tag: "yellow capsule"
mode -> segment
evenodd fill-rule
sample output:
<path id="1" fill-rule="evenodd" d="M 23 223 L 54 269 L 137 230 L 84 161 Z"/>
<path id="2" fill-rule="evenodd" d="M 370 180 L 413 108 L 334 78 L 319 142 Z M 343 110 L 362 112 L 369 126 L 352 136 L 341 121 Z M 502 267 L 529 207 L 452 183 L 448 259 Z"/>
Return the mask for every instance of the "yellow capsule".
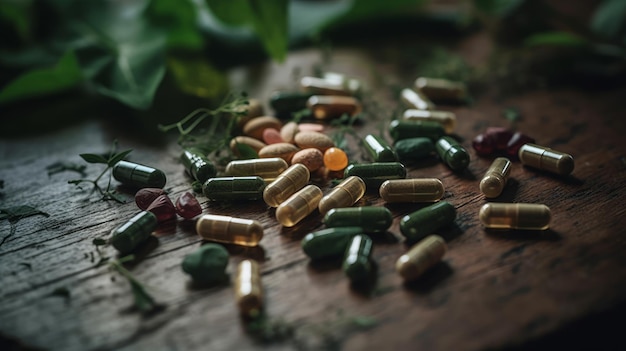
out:
<path id="1" fill-rule="evenodd" d="M 263 236 L 263 227 L 258 221 L 233 217 L 207 214 L 202 216 L 197 220 L 196 227 L 196 232 L 205 240 L 245 246 L 257 246 Z"/>
<path id="2" fill-rule="evenodd" d="M 536 230 L 544 230 L 549 228 L 549 224 L 551 217 L 551 210 L 545 205 L 541 204 L 507 203 L 487 203 L 480 208 L 479 215 L 480 220 L 487 228 L 498 229 L 513 229 Z"/>
<path id="3" fill-rule="evenodd" d="M 238 160 L 234 160 L 228 163 L 225 170 L 225 173 L 230 176 L 261 176 L 266 182 L 274 180 L 289 167 L 286 161 L 280 158 L 262 158 L 260 159 Z"/>
<path id="4" fill-rule="evenodd" d="M 454 130 L 456 125 L 456 117 L 454 113 L 446 111 L 434 111 L 411 109 L 406 109 L 403 114 L 403 120 L 419 122 L 423 121 L 436 122 L 440 124 L 444 129 L 447 134 L 451 134 Z"/>
<path id="5" fill-rule="evenodd" d="M 235 290 L 235 300 L 241 315 L 247 317 L 254 317 L 259 315 L 263 307 L 263 290 L 261 280 L 260 269 L 259 265 L 256 261 L 248 259 L 241 261 L 237 267 L 234 290 Z"/>
<path id="6" fill-rule="evenodd" d="M 562 175 L 568 175 L 574 170 L 574 161 L 572 156 L 546 147 L 528 143 L 523 145 L 519 150 L 518 155 L 522 164 L 551 172 Z"/>
<path id="7" fill-rule="evenodd" d="M 355 98 L 347 96 L 323 96 L 313 95 L 307 101 L 307 108 L 309 108 L 316 119 L 327 119 L 336 118 L 346 114 L 353 116 L 361 112 L 362 108 L 360 102 Z"/>
<path id="8" fill-rule="evenodd" d="M 401 99 L 409 108 L 421 110 L 431 110 L 435 108 L 435 105 L 424 95 L 420 92 L 418 92 L 412 89 L 402 89 L 401 95 Z"/>
<path id="9" fill-rule="evenodd" d="M 494 160 L 482 179 L 479 186 L 482 193 L 488 198 L 493 198 L 499 196 L 503 190 L 507 182 L 511 167 L 511 161 L 503 157 L 499 157 Z"/>
<path id="10" fill-rule="evenodd" d="M 440 261 L 444 255 L 447 249 L 447 247 L 444 239 L 436 235 L 430 235 L 411 247 L 408 252 L 400 257 L 396 263 L 396 270 L 401 277 L 407 281 L 416 279 L 429 269 Z"/>
<path id="11" fill-rule="evenodd" d="M 454 101 L 464 101 L 467 97 L 467 89 L 465 84 L 444 79 L 440 79 L 420 77 L 415 80 L 415 87 L 430 99 L 437 101 L 437 100 Z"/>
<path id="12" fill-rule="evenodd" d="M 441 181 L 435 178 L 423 178 L 421 179 L 402 179 L 388 180 L 382 183 L 379 189 L 379 196 L 386 202 L 392 203 L 395 202 L 434 202 L 440 200 L 444 194 L 444 187 Z"/>
<path id="13" fill-rule="evenodd" d="M 301 87 L 305 92 L 314 94 L 323 95 L 351 96 L 352 94 L 343 83 L 343 81 L 335 80 L 330 80 L 322 78 L 312 77 L 307 76 L 300 79 L 300 83 Z"/>
<path id="14" fill-rule="evenodd" d="M 350 176 L 333 188 L 332 191 L 321 199 L 318 207 L 321 214 L 324 214 L 334 208 L 339 208 L 352 206 L 355 203 L 364 195 L 366 186 L 363 180 L 357 176 Z"/>
<path id="15" fill-rule="evenodd" d="M 271 207 L 277 207 L 284 201 L 307 184 L 310 179 L 310 173 L 307 167 L 302 164 L 298 163 L 291 166 L 283 172 L 272 182 L 266 186 L 263 192 L 263 198 L 267 205 Z"/>
<path id="16" fill-rule="evenodd" d="M 276 218 L 283 226 L 290 227 L 295 225 L 315 210 L 318 206 L 323 194 L 320 188 L 314 185 L 309 185 L 294 194 L 278 206 L 276 210 Z"/>

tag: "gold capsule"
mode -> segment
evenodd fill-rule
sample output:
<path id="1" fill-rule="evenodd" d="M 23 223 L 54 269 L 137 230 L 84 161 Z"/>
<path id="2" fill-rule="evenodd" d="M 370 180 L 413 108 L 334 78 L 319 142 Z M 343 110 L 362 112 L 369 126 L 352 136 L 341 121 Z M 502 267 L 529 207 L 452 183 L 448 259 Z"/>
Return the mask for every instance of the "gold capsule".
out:
<path id="1" fill-rule="evenodd" d="M 401 99 L 409 108 L 421 110 L 431 110 L 435 108 L 435 105 L 424 95 L 420 92 L 410 89 L 406 88 L 401 91 Z"/>
<path id="2" fill-rule="evenodd" d="M 200 217 L 196 223 L 196 231 L 203 239 L 216 242 L 246 246 L 257 246 L 263 236 L 263 227 L 258 221 L 233 217 L 207 214 Z"/>
<path id="3" fill-rule="evenodd" d="M 544 230 L 549 228 L 549 224 L 551 217 L 551 211 L 546 205 L 540 204 L 514 203 L 487 203 L 481 207 L 479 214 L 479 218 L 485 227 L 495 229 L 513 229 L 536 230 Z"/>
<path id="4" fill-rule="evenodd" d="M 332 191 L 321 199 L 318 207 L 321 214 L 324 214 L 334 208 L 348 207 L 351 206 L 359 200 L 365 193 L 366 186 L 363 180 L 357 176 L 350 176 L 333 188 Z"/>
<path id="5" fill-rule="evenodd" d="M 307 77 L 301 78 L 300 83 L 301 87 L 305 92 L 314 94 L 323 95 L 349 96 L 353 95 L 344 84 L 344 82 L 340 80 L 330 80 L 322 78 L 305 76 Z"/>
<path id="6" fill-rule="evenodd" d="M 323 194 L 320 188 L 314 185 L 309 185 L 294 194 L 278 206 L 276 210 L 276 218 L 283 226 L 290 227 L 294 226 L 311 213 L 317 208 Z"/>
<path id="7" fill-rule="evenodd" d="M 440 79 L 420 77 L 415 80 L 415 87 L 431 100 L 440 101 L 464 101 L 467 97 L 467 89 L 465 84 L 444 79 Z"/>
<path id="8" fill-rule="evenodd" d="M 412 109 L 406 109 L 403 114 L 403 120 L 408 121 L 412 121 L 419 122 L 426 121 L 439 123 L 444 129 L 447 134 L 451 134 L 454 130 L 456 125 L 456 117 L 454 113 L 446 111 L 435 111 Z"/>
<path id="9" fill-rule="evenodd" d="M 320 96 L 316 95 L 310 97 L 307 101 L 307 108 L 309 108 L 316 119 L 322 119 L 322 120 L 340 117 L 344 114 L 347 114 L 353 116 L 361 112 L 362 108 L 360 103 L 356 98 L 345 96 Z"/>
<path id="10" fill-rule="evenodd" d="M 429 269 L 440 261 L 444 255 L 447 249 L 444 239 L 436 235 L 430 235 L 411 247 L 408 252 L 400 257 L 396 263 L 396 270 L 401 277 L 408 281 L 416 279 Z"/>
<path id="11" fill-rule="evenodd" d="M 307 184 L 310 179 L 310 172 L 305 165 L 297 163 L 290 167 L 282 173 L 271 183 L 267 185 L 263 192 L 263 198 L 267 205 L 271 207 L 277 207 L 284 201 Z"/>
<path id="12" fill-rule="evenodd" d="M 494 160 L 482 179 L 479 186 L 482 193 L 488 198 L 493 198 L 499 196 L 503 190 L 507 182 L 511 167 L 511 162 L 507 158 L 499 157 Z"/>
<path id="13" fill-rule="evenodd" d="M 254 317 L 259 315 L 263 307 L 263 291 L 259 264 L 256 261 L 247 259 L 240 262 L 237 267 L 234 290 L 235 290 L 235 300 L 241 315 L 245 317 Z"/>
<path id="14" fill-rule="evenodd" d="M 239 177 L 244 176 L 258 176 L 269 182 L 274 180 L 289 167 L 286 161 L 280 158 L 262 158 L 260 159 L 240 160 L 236 160 L 229 162 L 225 169 L 225 173 L 230 176 L 235 176 Z"/>
<path id="15" fill-rule="evenodd" d="M 444 187 L 441 181 L 435 178 L 422 178 L 420 179 L 404 179 L 388 180 L 382 183 L 379 189 L 379 195 L 384 201 L 389 203 L 400 202 L 434 202 L 440 200 L 444 194 Z"/>
<path id="16" fill-rule="evenodd" d="M 522 164 L 562 175 L 568 175 L 574 170 L 574 161 L 572 156 L 543 146 L 528 143 L 530 144 L 524 144 L 519 150 L 518 155 Z"/>

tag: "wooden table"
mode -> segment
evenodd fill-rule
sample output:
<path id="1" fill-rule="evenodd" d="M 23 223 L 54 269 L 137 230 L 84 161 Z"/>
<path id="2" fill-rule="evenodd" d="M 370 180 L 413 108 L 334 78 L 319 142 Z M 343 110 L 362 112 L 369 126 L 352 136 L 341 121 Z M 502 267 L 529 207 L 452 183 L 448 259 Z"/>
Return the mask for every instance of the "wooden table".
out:
<path id="1" fill-rule="evenodd" d="M 284 340 L 270 344 L 275 349 L 469 350 L 550 347 L 607 347 L 618 340 L 619 324 L 611 320 L 625 311 L 626 283 L 625 191 L 626 185 L 626 120 L 623 115 L 625 87 L 602 91 L 587 91 L 575 87 L 550 90 L 533 89 L 502 96 L 497 85 L 479 93 L 471 106 L 445 107 L 458 115 L 457 134 L 473 156 L 468 171 L 460 176 L 438 161 L 410 167 L 409 177 L 438 177 L 445 186 L 445 199 L 457 208 L 456 224 L 439 232 L 450 246 L 443 262 L 416 282 L 405 285 L 394 269 L 395 260 L 408 249 L 397 227 L 402 216 L 424 205 L 386 205 L 374 194 L 369 194 L 357 204 L 389 207 L 395 219 L 387 237 L 375 239 L 373 258 L 377 264 L 377 278 L 370 289 L 352 289 L 337 261 L 313 265 L 299 247 L 303 235 L 323 227 L 317 211 L 293 229 L 282 228 L 262 201 L 240 205 L 212 204 L 199 195 L 204 212 L 257 219 L 263 224 L 266 234 L 258 249 L 228 247 L 231 256 L 227 270 L 232 280 L 237 263 L 248 257 L 261 261 L 267 314 L 271 320 L 283 320 L 294 332 Z M 15 233 L 0 246 L 0 345 L 28 349 L 84 350 L 99 349 L 243 350 L 267 345 L 247 332 L 234 304 L 232 284 L 205 289 L 194 288 L 181 269 L 182 258 L 203 244 L 189 221 L 162 224 L 154 234 L 155 240 L 139 252 L 140 259 L 127 267 L 165 309 L 147 316 L 132 310 L 133 299 L 128 282 L 104 265 L 96 265 L 99 257 L 91 240 L 109 237 L 109 232 L 139 212 L 133 201 L 122 205 L 89 197 L 66 182 L 79 176 L 68 172 L 47 176 L 45 167 L 59 160 L 81 163 L 78 153 L 107 151 L 113 139 L 118 138 L 122 149 L 131 148 L 130 160 L 161 168 L 169 178 L 165 188 L 174 199 L 191 187 L 178 158 L 181 150 L 171 137 L 150 145 L 104 119 L 83 122 L 41 135 L 0 140 L 1 208 L 30 204 L 51 216 L 32 216 L 18 221 Z M 513 105 L 523 116 L 516 127 L 542 144 L 574 155 L 576 167 L 571 177 L 557 177 L 514 164 L 508 186 L 498 201 L 544 203 L 553 211 L 550 231 L 487 233 L 478 220 L 478 210 L 486 201 L 477 186 L 492 159 L 475 156 L 470 141 L 489 126 L 510 126 L 501 111 Z M 379 132 L 399 106 L 389 86 L 410 87 L 419 69 L 398 64 L 396 47 L 380 46 L 335 48 L 325 68 L 360 78 L 369 85 L 370 117 L 354 129 L 360 136 Z M 315 48 L 291 53 L 285 64 L 263 63 L 231 71 L 231 85 L 265 101 L 273 89 L 294 87 L 294 67 L 304 74 L 311 73 L 313 64 L 322 62 L 322 55 Z M 452 47 L 474 66 L 483 63 L 490 53 L 486 35 L 475 35 Z M 9 233 L 9 223 L 1 221 L 0 228 L 3 237 Z M 95 177 L 101 169 L 90 165 L 87 177 Z M 104 256 L 116 257 L 113 247 L 102 248 Z M 358 159 L 364 155 L 355 142 L 352 150 Z"/>

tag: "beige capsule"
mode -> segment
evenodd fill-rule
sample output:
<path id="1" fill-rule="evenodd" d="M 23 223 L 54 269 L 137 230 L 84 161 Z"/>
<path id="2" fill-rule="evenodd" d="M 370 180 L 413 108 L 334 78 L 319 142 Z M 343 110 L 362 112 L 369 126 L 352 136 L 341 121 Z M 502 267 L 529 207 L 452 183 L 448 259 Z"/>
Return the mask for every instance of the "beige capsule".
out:
<path id="1" fill-rule="evenodd" d="M 451 134 L 454 130 L 456 126 L 456 116 L 454 113 L 446 111 L 432 111 L 426 110 L 408 109 L 403 112 L 403 120 L 420 122 L 421 121 L 437 122 L 443 126 L 446 133 Z"/>
<path id="2" fill-rule="evenodd" d="M 263 228 L 259 221 L 226 216 L 205 214 L 200 217 L 196 223 L 196 232 L 204 239 L 209 241 L 246 246 L 257 246 L 263 237 Z"/>
<path id="3" fill-rule="evenodd" d="M 263 133 L 265 129 L 270 128 L 280 130 L 282 126 L 282 122 L 275 117 L 269 116 L 263 116 L 261 117 L 257 117 L 252 119 L 245 124 L 243 128 L 243 133 L 247 136 L 260 140 L 263 140 Z"/>
<path id="4" fill-rule="evenodd" d="M 444 79 L 420 77 L 415 80 L 415 88 L 423 93 L 427 97 L 432 100 L 459 101 L 457 102 L 464 101 L 467 97 L 467 89 L 465 84 L 461 82 L 457 82 Z"/>
<path id="5" fill-rule="evenodd" d="M 326 135 L 322 133 L 313 131 L 304 131 L 296 134 L 295 138 L 295 142 L 297 146 L 303 149 L 308 148 L 314 148 L 324 152 L 331 147 L 334 147 L 335 145 L 332 139 Z"/>
<path id="6" fill-rule="evenodd" d="M 294 194 L 278 206 L 276 210 L 276 218 L 279 223 L 286 227 L 290 227 L 294 226 L 311 213 L 317 208 L 320 201 L 323 196 L 323 193 L 320 188 L 314 185 L 308 185 Z"/>
<path id="7" fill-rule="evenodd" d="M 288 143 L 295 144 L 295 135 L 298 133 L 299 129 L 299 125 L 295 122 L 292 121 L 287 123 L 282 127 L 280 131 L 280 135 L 284 142 Z"/>
<path id="8" fill-rule="evenodd" d="M 258 154 L 261 149 L 267 145 L 261 141 L 250 137 L 244 136 L 238 136 L 230 140 L 230 148 L 234 155 L 241 156 L 239 148 L 239 144 L 248 146 L 254 150 Z"/>
<path id="9" fill-rule="evenodd" d="M 421 110 L 431 110 L 435 108 L 435 104 L 431 101 L 424 95 L 420 92 L 410 89 L 406 88 L 401 91 L 401 99 L 405 105 L 407 105 L 409 108 Z"/>
<path id="10" fill-rule="evenodd" d="M 247 259 L 242 261 L 238 264 L 234 287 L 235 293 L 235 300 L 241 315 L 247 317 L 253 317 L 258 316 L 263 308 L 263 291 L 259 264 L 256 261 Z"/>
<path id="11" fill-rule="evenodd" d="M 299 149 L 298 147 L 292 144 L 288 143 L 276 143 L 274 144 L 267 145 L 258 151 L 259 157 L 264 158 L 273 158 L 277 157 L 282 159 L 289 163 L 290 163 L 293 156 Z"/>
<path id="12" fill-rule="evenodd" d="M 544 230 L 549 228 L 549 224 L 551 217 L 551 212 L 548 206 L 541 204 L 517 203 L 487 203 L 481 207 L 479 214 L 479 218 L 485 227 L 493 229 L 512 229 L 535 230 Z"/>
<path id="13" fill-rule="evenodd" d="M 305 186 L 310 181 L 310 171 L 303 165 L 298 163 L 291 166 L 277 177 L 274 181 L 266 186 L 263 192 L 263 198 L 267 205 L 271 207 L 277 207 L 293 194 Z"/>
<path id="14" fill-rule="evenodd" d="M 356 98 L 345 96 L 327 96 L 313 95 L 307 101 L 307 108 L 309 108 L 316 119 L 320 119 L 322 120 L 340 117 L 345 114 L 353 116 L 361 112 L 362 108 L 360 103 Z"/>
<path id="15" fill-rule="evenodd" d="M 444 239 L 442 237 L 435 235 L 430 235 L 419 242 L 409 249 L 409 251 L 398 259 L 396 263 L 396 271 L 402 278 L 408 281 L 413 280 L 418 278 L 429 269 L 439 262 L 440 262 L 442 258 L 447 250 L 447 246 Z"/>
<path id="16" fill-rule="evenodd" d="M 508 180 L 512 164 L 509 159 L 503 157 L 499 157 L 494 160 L 482 179 L 479 186 L 481 192 L 488 198 L 494 198 L 499 196 L 502 192 Z"/>
<path id="17" fill-rule="evenodd" d="M 275 180 L 278 175 L 279 175 L 289 167 L 286 161 L 280 158 L 259 158 L 261 159 L 239 160 L 234 160 L 228 163 L 225 169 L 226 175 L 233 176 L 261 176 L 266 182 Z"/>
<path id="18" fill-rule="evenodd" d="M 444 194 L 444 187 L 442 182 L 436 178 L 414 178 L 412 179 L 400 179 L 388 180 L 382 183 L 379 189 L 379 196 L 386 202 L 392 203 L 403 202 L 435 202 L 441 199 Z"/>
<path id="19" fill-rule="evenodd" d="M 301 78 L 300 83 L 301 87 L 305 92 L 320 95 L 326 95 L 349 96 L 353 93 L 345 86 L 343 81 L 337 80 L 330 80 L 322 78 L 306 76 Z"/>
<path id="20" fill-rule="evenodd" d="M 333 188 L 330 193 L 324 196 L 320 201 L 318 206 L 320 214 L 325 214 L 332 209 L 352 206 L 354 204 L 363 197 L 366 189 L 366 186 L 363 180 L 357 176 L 350 176 Z"/>
<path id="21" fill-rule="evenodd" d="M 291 161 L 292 164 L 300 163 L 306 166 L 310 172 L 314 172 L 323 166 L 323 153 L 319 150 L 315 148 L 306 148 L 295 153 Z"/>
<path id="22" fill-rule="evenodd" d="M 363 85 L 360 80 L 354 78 L 350 78 L 342 74 L 334 72 L 326 72 L 323 74 L 323 78 L 328 81 L 335 82 L 342 84 L 353 96 L 357 96 L 361 94 L 363 87 Z"/>
<path id="23" fill-rule="evenodd" d="M 529 143 L 524 145 L 519 149 L 518 154 L 519 158 L 522 164 L 532 167 L 544 170 L 561 175 L 569 175 L 574 169 L 574 160 L 572 156 L 546 147 Z"/>

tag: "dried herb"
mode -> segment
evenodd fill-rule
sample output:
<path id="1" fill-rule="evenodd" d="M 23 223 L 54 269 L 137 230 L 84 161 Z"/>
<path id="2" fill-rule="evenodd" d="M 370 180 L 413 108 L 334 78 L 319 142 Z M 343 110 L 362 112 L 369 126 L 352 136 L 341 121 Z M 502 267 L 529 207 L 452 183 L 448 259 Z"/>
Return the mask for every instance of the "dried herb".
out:
<path id="1" fill-rule="evenodd" d="M 262 313 L 255 318 L 248 321 L 246 325 L 246 331 L 249 335 L 262 342 L 268 343 L 285 341 L 291 338 L 294 333 L 295 327 L 290 323 L 280 319 L 270 319 L 266 314 Z"/>
<path id="2" fill-rule="evenodd" d="M 127 279 L 131 286 L 131 290 L 134 298 L 134 307 L 141 312 L 145 314 L 158 311 L 162 308 L 146 290 L 142 283 L 139 282 L 122 264 L 134 260 L 134 255 L 129 255 L 109 263 L 109 267 L 117 272 L 122 276 Z"/>

